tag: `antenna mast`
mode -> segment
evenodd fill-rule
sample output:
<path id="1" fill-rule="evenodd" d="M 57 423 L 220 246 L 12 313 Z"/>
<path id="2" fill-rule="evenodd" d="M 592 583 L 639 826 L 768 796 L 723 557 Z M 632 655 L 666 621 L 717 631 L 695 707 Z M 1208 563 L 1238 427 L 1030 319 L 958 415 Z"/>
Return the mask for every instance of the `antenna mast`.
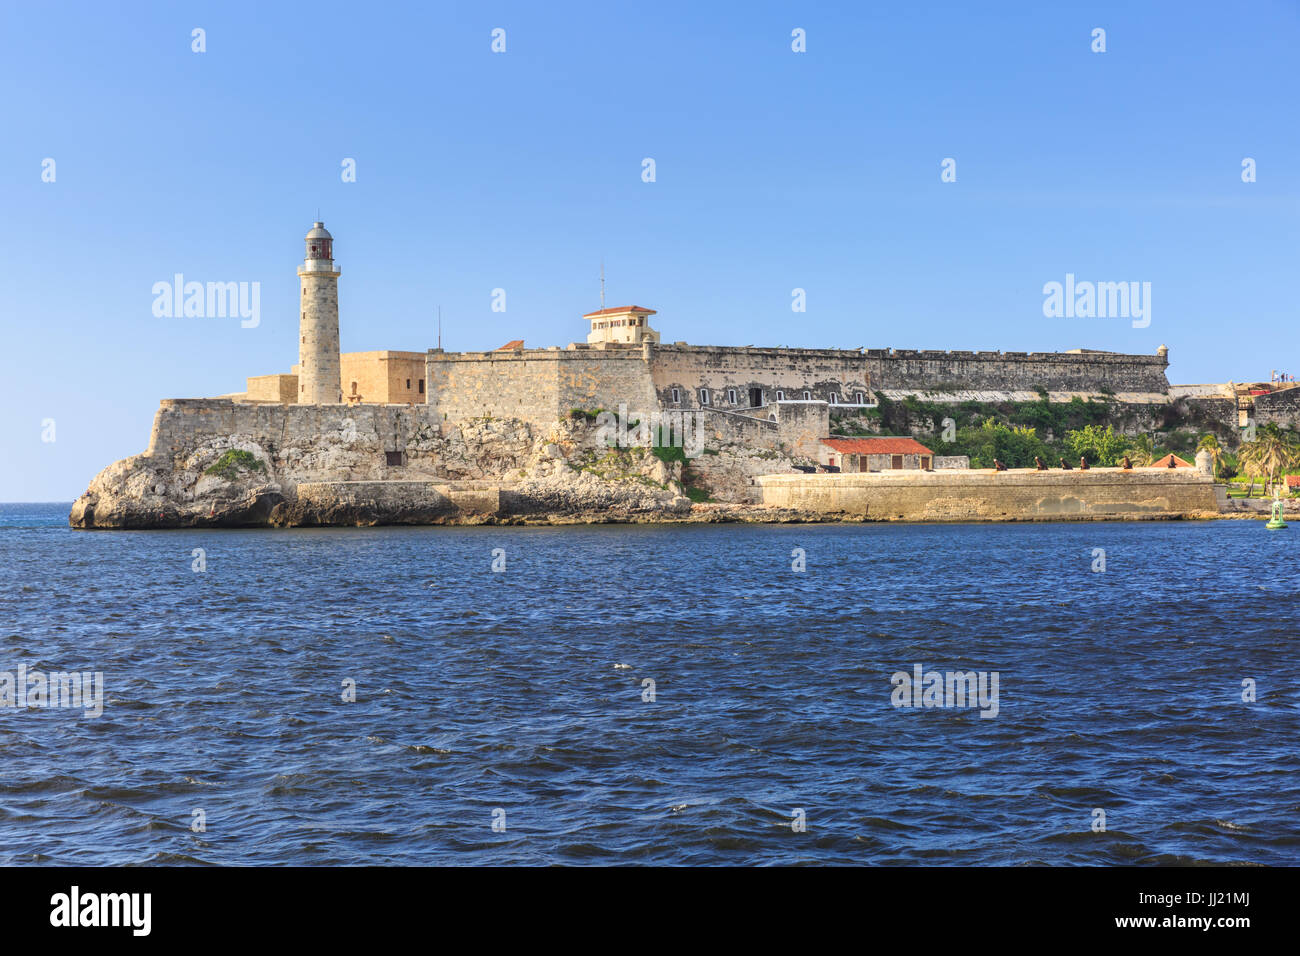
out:
<path id="1" fill-rule="evenodd" d="M 437 346 L 440 351 L 442 347 L 441 344 L 441 307 L 439 304 L 438 309 L 438 323 Z"/>
<path id="2" fill-rule="evenodd" d="M 601 291 L 600 296 L 601 310 L 605 310 L 605 279 L 603 263 L 603 256 L 602 258 L 600 268 L 600 275 Z"/>

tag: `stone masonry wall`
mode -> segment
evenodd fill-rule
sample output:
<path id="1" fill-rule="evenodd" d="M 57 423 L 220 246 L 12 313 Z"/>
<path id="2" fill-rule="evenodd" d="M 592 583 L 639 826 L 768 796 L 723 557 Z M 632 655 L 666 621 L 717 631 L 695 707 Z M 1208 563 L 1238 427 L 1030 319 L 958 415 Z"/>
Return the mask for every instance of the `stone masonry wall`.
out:
<path id="1" fill-rule="evenodd" d="M 783 390 L 787 400 L 801 399 L 804 390 L 810 391 L 813 400 L 853 403 L 860 392 L 868 403 L 873 402 L 865 359 L 862 353 L 852 350 L 837 350 L 661 345 L 654 348 L 650 358 L 651 372 L 658 401 L 663 407 L 700 408 L 700 388 L 708 388 L 711 394 L 711 407 L 732 410 L 754 407 L 750 397 L 750 389 L 762 390 L 762 406 L 777 401 L 776 390 Z M 728 402 L 728 389 L 736 390 L 735 405 Z M 672 390 L 675 386 L 679 392 L 679 402 L 673 403 Z"/>
<path id="2" fill-rule="evenodd" d="M 704 410 L 705 436 L 705 448 L 716 448 L 735 445 L 759 451 L 780 452 L 785 455 L 816 460 L 820 446 L 820 439 L 828 434 L 827 405 L 823 402 L 783 402 L 772 406 L 772 414 L 776 415 L 777 421 L 718 410 Z"/>
<path id="3" fill-rule="evenodd" d="M 1039 520 L 1181 514 L 1189 515 L 1218 511 L 1213 480 L 1188 469 L 1140 469 L 1129 471 L 1094 469 L 1086 472 L 970 471 L 819 475 L 776 475 L 757 478 L 764 505 L 857 515 L 884 520 Z"/>
<path id="4" fill-rule="evenodd" d="M 280 447 L 302 442 L 305 446 L 360 442 L 364 447 L 373 449 L 373 467 L 365 477 L 383 478 L 387 469 L 384 453 L 405 451 L 422 424 L 430 424 L 426 406 L 387 405 L 287 405 L 253 404 L 217 399 L 163 399 L 155 418 L 146 457 L 165 460 L 187 456 L 197 447 L 213 439 L 229 436 L 245 436 Z M 337 477 L 322 465 L 320 480 Z M 312 471 L 309 460 L 301 470 L 308 474 Z"/>
<path id="5" fill-rule="evenodd" d="M 350 401 L 354 395 L 361 403 L 401 403 L 412 402 L 425 403 L 426 395 L 421 387 L 426 375 L 425 353 L 394 351 L 372 351 L 341 354 L 341 378 L 344 401 Z"/>
<path id="6" fill-rule="evenodd" d="M 295 403 L 298 397 L 298 375 L 273 374 L 246 378 L 245 400 L 252 402 L 264 402 Z"/>
<path id="7" fill-rule="evenodd" d="M 474 353 L 443 353 L 431 350 L 426 359 L 429 404 L 437 421 L 449 423 L 477 417 L 503 417 L 549 425 L 576 408 L 590 410 L 602 408 L 614 411 L 623 403 L 633 415 L 647 415 L 657 409 L 644 352 L 640 349 L 598 350 L 547 350 Z"/>
<path id="8" fill-rule="evenodd" d="M 874 349 L 866 351 L 866 362 L 874 389 L 996 390 L 1000 391 L 1031 390 L 1041 387 L 1054 391 L 1099 392 L 1104 388 L 1117 393 L 1166 393 L 1170 387 L 1166 376 L 1167 356 L 1088 352 L 1039 353 L 936 351 Z"/>
<path id="9" fill-rule="evenodd" d="M 1258 395 L 1254 397 L 1254 419 L 1257 426 L 1273 423 L 1288 427 L 1300 426 L 1300 386 L 1277 391 L 1267 395 Z"/>

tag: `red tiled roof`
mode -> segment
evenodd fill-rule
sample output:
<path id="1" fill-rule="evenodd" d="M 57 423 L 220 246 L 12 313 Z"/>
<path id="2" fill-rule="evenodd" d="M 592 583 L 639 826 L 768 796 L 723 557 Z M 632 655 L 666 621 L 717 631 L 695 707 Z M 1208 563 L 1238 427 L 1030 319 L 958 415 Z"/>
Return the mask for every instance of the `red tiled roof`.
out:
<path id="1" fill-rule="evenodd" d="M 821 443 L 843 453 L 865 455 L 896 454 L 910 454 L 933 455 L 932 451 L 914 439 L 905 437 L 853 438 L 830 437 L 821 439 Z"/>
<path id="2" fill-rule="evenodd" d="M 499 351 L 524 349 L 524 340 L 513 340 L 496 349 Z"/>
<path id="3" fill-rule="evenodd" d="M 1288 475 L 1286 478 L 1286 483 L 1288 488 L 1300 488 L 1300 475 Z"/>
<path id="4" fill-rule="evenodd" d="M 1174 459 L 1175 467 L 1194 467 L 1191 463 L 1178 456 L 1171 453 L 1154 462 L 1151 467 L 1170 467 L 1170 459 Z"/>
<path id="5" fill-rule="evenodd" d="M 634 305 L 627 307 L 612 307 L 584 314 L 583 318 L 587 318 L 604 315 L 634 313 L 649 315 L 657 314 L 655 310 L 648 309 Z"/>

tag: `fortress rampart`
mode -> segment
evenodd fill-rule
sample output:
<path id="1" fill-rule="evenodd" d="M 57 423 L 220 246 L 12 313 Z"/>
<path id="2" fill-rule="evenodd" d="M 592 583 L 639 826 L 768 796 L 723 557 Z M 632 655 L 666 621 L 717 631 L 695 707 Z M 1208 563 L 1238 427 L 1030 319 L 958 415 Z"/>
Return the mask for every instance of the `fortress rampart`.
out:
<path id="1" fill-rule="evenodd" d="M 1040 387 L 1053 391 L 1079 392 L 1150 393 L 1161 396 L 1168 394 L 1167 354 L 1143 355 L 1083 351 L 1043 353 L 938 351 L 870 349 L 864 353 L 873 388 L 882 390 L 995 391 L 1035 390 Z"/>
<path id="2" fill-rule="evenodd" d="M 1218 512 L 1214 481 L 1189 469 L 1137 469 L 1130 471 L 1097 468 L 1088 471 L 1048 472 L 1017 470 L 1006 472 L 968 471 L 818 475 L 767 475 L 758 477 L 763 504 L 773 507 L 795 507 L 826 513 L 843 513 L 872 519 L 922 521 L 1041 520 L 1190 516 Z"/>
<path id="3" fill-rule="evenodd" d="M 468 418 L 489 417 L 513 418 L 538 424 L 550 424 L 575 409 L 616 409 L 621 402 L 631 411 L 646 414 L 657 408 L 644 351 L 638 348 L 611 350 L 547 349 L 451 353 L 431 351 L 426 356 L 426 377 L 428 384 L 428 404 L 436 420 L 454 423 Z"/>
<path id="4" fill-rule="evenodd" d="M 164 459 L 187 454 L 205 441 L 234 435 L 251 436 L 282 448 L 296 442 L 324 442 L 331 438 L 342 441 L 357 437 L 374 443 L 383 452 L 402 452 L 409 439 L 421 425 L 433 425 L 427 405 L 341 405 L 261 404 L 234 402 L 227 399 L 170 399 L 162 401 L 155 416 L 146 457 Z"/>
<path id="5" fill-rule="evenodd" d="M 1300 421 L 1300 386 L 1278 390 L 1269 394 L 1253 396 L 1254 418 L 1255 423 L 1260 426 L 1271 423 L 1286 427 L 1291 426 Z"/>
<path id="6" fill-rule="evenodd" d="M 866 360 L 857 350 L 699 346 L 677 344 L 655 346 L 650 353 L 650 372 L 657 401 L 664 407 L 701 408 L 701 388 L 710 390 L 710 406 L 730 409 L 762 407 L 780 400 L 816 400 L 840 403 L 873 403 Z M 735 402 L 729 399 L 734 390 Z"/>
<path id="7" fill-rule="evenodd" d="M 793 456 L 817 460 L 821 440 L 829 431 L 828 406 L 821 401 L 775 403 L 769 416 L 751 416 L 736 412 L 713 410 L 702 411 L 704 427 L 704 446 L 710 449 L 734 445 L 757 451 L 779 451 Z"/>
<path id="8" fill-rule="evenodd" d="M 630 411 L 708 408 L 723 411 L 765 409 L 780 401 L 813 400 L 841 406 L 875 404 L 875 393 L 953 393 L 953 400 L 979 393 L 1036 395 L 1040 387 L 1056 393 L 1099 395 L 1107 392 L 1145 402 L 1167 402 L 1166 353 L 1149 356 L 1091 352 L 1033 353 L 856 350 L 665 345 L 645 342 L 640 347 L 527 349 L 453 353 L 430 350 L 425 361 L 429 404 L 438 408 L 438 419 L 449 422 L 482 416 L 511 417 L 537 423 L 551 422 L 574 408 L 615 408 L 624 403 Z"/>

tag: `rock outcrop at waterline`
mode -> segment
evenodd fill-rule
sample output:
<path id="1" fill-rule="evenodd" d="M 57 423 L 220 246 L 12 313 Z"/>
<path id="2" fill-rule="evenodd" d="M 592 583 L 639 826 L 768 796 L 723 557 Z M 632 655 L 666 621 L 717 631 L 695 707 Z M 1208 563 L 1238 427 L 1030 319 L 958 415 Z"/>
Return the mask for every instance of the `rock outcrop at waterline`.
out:
<path id="1" fill-rule="evenodd" d="M 607 449 L 591 422 L 584 418 L 566 419 L 546 429 L 515 420 L 481 419 L 446 427 L 432 423 L 418 406 L 259 406 L 211 400 L 170 400 L 159 409 L 148 451 L 104 468 L 73 506 L 69 518 L 72 527 L 90 529 L 471 523 L 554 520 L 629 521 L 679 517 L 690 513 L 691 500 L 683 494 L 681 462 L 662 461 L 647 448 Z"/>

